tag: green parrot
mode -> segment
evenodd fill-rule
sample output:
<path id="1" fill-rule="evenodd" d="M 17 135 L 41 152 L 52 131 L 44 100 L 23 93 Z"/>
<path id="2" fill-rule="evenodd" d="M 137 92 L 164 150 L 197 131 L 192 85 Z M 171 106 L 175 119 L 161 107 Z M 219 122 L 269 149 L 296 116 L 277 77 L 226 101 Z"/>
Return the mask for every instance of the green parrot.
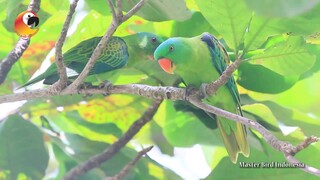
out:
<path id="1" fill-rule="evenodd" d="M 217 79 L 222 74 L 230 60 L 230 59 L 223 45 L 212 35 L 208 33 L 204 33 L 198 36 L 190 38 L 181 38 L 183 37 L 170 38 L 162 43 L 154 52 L 154 57 L 158 62 L 163 70 L 168 73 L 179 75 L 183 80 L 187 86 L 192 86 L 199 87 L 204 83 L 209 83 Z M 235 122 L 222 117 L 217 117 L 213 114 L 207 113 L 213 118 L 217 119 L 218 127 L 227 151 L 232 162 L 237 163 L 238 154 L 241 153 L 248 158 L 250 150 L 247 140 L 246 128 L 240 123 Z M 242 114 L 239 94 L 233 77 L 231 77 L 226 84 L 218 89 L 215 96 L 206 97 L 205 102 L 209 104 L 233 113 Z"/>
<path id="2" fill-rule="evenodd" d="M 105 48 L 102 53 L 97 60 L 95 64 L 89 73 L 91 75 L 98 74 L 111 71 L 120 68 L 124 67 L 125 65 L 132 66 L 139 61 L 148 59 L 153 60 L 153 55 L 154 51 L 163 41 L 160 37 L 154 34 L 145 32 L 141 32 L 136 34 L 130 35 L 123 37 L 117 37 L 115 36 L 111 37 Z M 74 78 L 78 76 L 86 65 L 94 50 L 100 41 L 102 37 L 94 37 L 89 39 L 88 39 L 81 42 L 63 54 L 63 59 L 64 63 L 67 68 L 72 70 L 72 75 L 68 75 L 69 78 Z M 43 80 L 43 84 L 51 85 L 52 84 L 59 80 L 56 63 L 52 63 L 45 72 L 34 78 L 19 88 L 21 88 L 30 85 Z"/>

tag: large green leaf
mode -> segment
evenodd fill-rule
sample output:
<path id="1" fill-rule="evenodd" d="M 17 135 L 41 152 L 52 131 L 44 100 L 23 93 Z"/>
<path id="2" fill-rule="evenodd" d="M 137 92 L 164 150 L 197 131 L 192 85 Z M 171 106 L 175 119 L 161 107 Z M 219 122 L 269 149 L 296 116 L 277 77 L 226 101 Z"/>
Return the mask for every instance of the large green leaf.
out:
<path id="1" fill-rule="evenodd" d="M 311 116 L 306 113 L 300 112 L 299 110 L 286 108 L 275 103 L 276 102 L 268 101 L 261 102 L 269 107 L 273 114 L 277 119 L 278 121 L 283 123 L 288 126 L 297 126 L 302 129 L 305 135 L 309 136 L 313 135 L 318 136 L 320 136 L 320 131 L 319 133 L 320 125 L 320 118 L 315 116 Z"/>
<path id="2" fill-rule="evenodd" d="M 106 142 L 110 143 L 114 142 L 114 140 L 118 139 L 122 133 L 120 129 L 113 123 L 98 123 L 100 124 L 92 123 L 87 121 L 81 117 L 77 111 L 66 111 L 68 112 L 63 112 L 58 114 L 52 115 L 47 116 L 48 120 L 54 125 L 58 127 L 61 131 L 80 135 L 86 137 L 91 140 Z"/>
<path id="3" fill-rule="evenodd" d="M 311 9 L 320 2 L 319 0 L 310 1 L 302 0 L 258 0 L 260 1 L 252 0 L 245 0 L 248 6 L 253 10 L 259 15 L 261 15 L 269 17 L 293 17 L 308 11 Z"/>
<path id="4" fill-rule="evenodd" d="M 0 142 L 1 146 L 0 151 L 0 169 L 2 170 L 9 171 L 8 179 L 17 179 L 17 176 L 21 173 L 32 179 L 41 179 L 44 177 L 49 158 L 43 139 L 43 135 L 38 128 L 18 115 L 11 115 L 0 123 Z"/>
<path id="5" fill-rule="evenodd" d="M 280 131 L 279 127 L 277 120 L 272 113 L 268 107 L 262 104 L 254 103 L 256 104 L 253 104 L 242 106 L 242 110 L 246 113 L 254 117 L 258 123 L 262 125 L 266 128 L 273 131 Z"/>
<path id="6" fill-rule="evenodd" d="M 196 144 L 219 145 L 223 145 L 221 140 L 219 131 L 216 129 L 211 129 L 206 126 L 199 119 L 192 111 L 179 111 L 174 108 L 172 102 L 168 101 L 166 103 L 165 112 L 162 116 L 164 122 L 163 127 L 163 132 L 165 136 L 170 143 L 175 146 L 184 147 L 188 147 Z M 212 124 L 216 124 L 215 119 L 210 119 Z"/>
<path id="7" fill-rule="evenodd" d="M 198 36 L 204 32 L 208 32 L 212 34 L 218 34 L 212 27 L 200 12 L 193 12 L 192 16 L 190 19 L 181 22 L 175 21 L 172 26 L 171 36 L 188 37 Z"/>
<path id="8" fill-rule="evenodd" d="M 278 94 L 271 94 L 269 95 L 260 93 L 252 92 L 248 92 L 249 96 L 251 97 L 257 101 L 262 101 L 269 100 L 275 102 L 280 105 L 284 107 L 286 107 L 290 109 L 298 109 L 300 112 L 307 113 L 310 115 L 314 115 L 320 117 L 320 115 L 318 107 L 320 99 L 320 97 L 318 94 L 318 89 L 320 89 L 319 83 L 315 83 L 319 80 L 320 76 L 320 72 L 318 72 L 305 79 L 299 81 L 292 87 L 286 91 L 282 92 Z M 275 84 L 272 86 L 276 86 L 279 84 Z M 256 77 L 261 77 L 256 75 Z"/>
<path id="9" fill-rule="evenodd" d="M 243 40 L 244 34 L 249 24 L 252 13 L 247 7 L 243 1 L 233 0 L 226 0 L 222 1 L 218 0 L 195 0 L 201 11 L 201 12 L 206 19 L 212 26 L 215 30 L 216 29 L 226 42 L 229 47 L 237 51 Z"/>
<path id="10" fill-rule="evenodd" d="M 310 54 L 308 50 L 307 50 L 305 46 L 305 42 L 303 38 L 298 36 L 289 36 L 288 41 L 279 43 L 273 46 L 266 49 L 265 53 L 257 55 L 251 57 L 248 61 L 253 64 L 259 64 L 284 76 L 289 76 L 300 75 L 310 69 L 313 65 L 315 61 L 315 56 Z"/>
<path id="11" fill-rule="evenodd" d="M 237 79 L 237 83 L 243 87 L 249 90 L 250 90 L 263 93 L 271 93 L 273 94 L 282 92 L 288 89 L 294 85 L 299 79 L 299 76 L 283 76 L 261 65 L 257 65 L 246 62 L 243 62 L 238 69 L 239 78 Z"/>
<path id="12" fill-rule="evenodd" d="M 312 34 L 317 31 L 320 27 L 320 22 L 317 20 L 320 18 L 320 14 L 318 13 L 320 9 L 320 5 L 319 4 L 311 10 L 307 12 L 293 18 L 273 18 L 256 15 L 253 16 L 250 25 L 247 30 L 245 38 L 245 49 L 248 50 L 258 48 L 266 41 L 268 37 L 284 33 L 291 33 L 301 35 L 308 35 Z"/>
<path id="13" fill-rule="evenodd" d="M 147 20 L 152 21 L 161 21 L 172 20 L 183 21 L 188 19 L 191 17 L 191 13 L 192 12 L 187 9 L 186 4 L 184 0 L 176 0 L 173 2 L 170 0 L 147 0 L 149 1 L 145 1 L 145 3 L 143 6 L 135 15 L 142 17 Z M 123 9 L 124 11 L 128 11 L 137 4 L 140 0 L 132 0 L 128 1 L 122 1 L 123 3 Z"/>

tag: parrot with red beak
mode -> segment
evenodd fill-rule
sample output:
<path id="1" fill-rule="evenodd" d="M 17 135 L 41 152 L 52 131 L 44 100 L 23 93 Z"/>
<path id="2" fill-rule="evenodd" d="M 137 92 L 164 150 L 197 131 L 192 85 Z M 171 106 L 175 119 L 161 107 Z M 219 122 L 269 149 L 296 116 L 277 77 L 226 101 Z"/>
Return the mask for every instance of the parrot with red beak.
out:
<path id="1" fill-rule="evenodd" d="M 36 13 L 35 13 L 31 11 L 25 11 L 21 13 L 17 16 L 17 17 L 14 24 L 14 29 L 17 34 L 22 37 L 30 37 L 36 34 L 39 30 L 39 28 L 34 28 L 37 27 L 39 23 L 39 19 Z"/>
<path id="2" fill-rule="evenodd" d="M 209 83 L 217 79 L 222 74 L 230 60 L 226 50 L 220 42 L 212 35 L 208 33 L 204 33 L 198 36 L 190 38 L 177 37 L 166 40 L 155 50 L 154 57 L 158 62 L 164 71 L 171 74 L 176 74 L 181 77 L 187 86 L 201 87 L 202 83 Z M 218 126 L 223 141 L 230 158 L 233 163 L 237 163 L 238 154 L 241 153 L 245 156 L 248 157 L 250 153 L 249 145 L 247 141 L 246 129 L 242 124 L 231 120 L 208 113 L 210 117 L 217 119 Z M 203 100 L 207 103 L 211 105 L 233 113 L 242 114 L 239 94 L 233 77 L 231 77 L 226 84 L 219 88 L 214 96 L 208 96 Z"/>

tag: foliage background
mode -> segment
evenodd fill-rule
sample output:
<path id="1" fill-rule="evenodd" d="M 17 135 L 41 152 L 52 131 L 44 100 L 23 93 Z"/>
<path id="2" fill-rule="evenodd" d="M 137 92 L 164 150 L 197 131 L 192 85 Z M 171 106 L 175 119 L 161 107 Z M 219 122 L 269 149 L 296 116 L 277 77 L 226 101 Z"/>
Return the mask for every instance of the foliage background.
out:
<path id="1" fill-rule="evenodd" d="M 231 0 L 189 0 L 163 1 L 149 0 L 137 15 L 125 22 L 116 32 L 115 36 L 123 36 L 142 31 L 153 32 L 166 38 L 177 36 L 192 37 L 206 31 L 218 37 L 228 50 L 232 59 L 241 54 L 244 60 L 235 75 L 241 95 L 245 116 L 257 120 L 280 139 L 296 144 L 300 142 L 307 136 L 313 135 L 320 136 L 319 86 L 320 72 L 320 51 L 319 47 L 320 11 L 319 1 L 293 0 L 289 1 L 279 0 Z M 149 99 L 130 95 L 113 95 L 106 97 L 99 95 L 88 97 L 74 95 L 44 99 L 33 99 L 23 104 L 15 115 L 9 116 L 0 122 L 0 179 L 12 179 L 28 177 L 34 179 L 60 179 L 68 170 L 91 156 L 100 152 L 118 139 L 124 133 L 134 120 L 138 119 L 151 102 Z M 99 179 L 116 174 L 127 163 L 136 156 L 137 148 L 150 144 L 158 146 L 163 154 L 174 156 L 174 147 L 190 147 L 198 144 L 212 172 L 208 175 L 207 179 L 264 179 L 283 178 L 298 179 L 302 178 L 316 179 L 316 177 L 294 168 L 271 168 L 245 169 L 231 163 L 220 139 L 218 131 L 209 128 L 198 119 L 205 119 L 200 110 L 178 108 L 172 101 L 164 101 L 152 121 L 119 153 L 111 160 L 79 179 Z M 68 1 L 58 0 L 41 1 L 40 20 L 40 30 L 31 40 L 31 44 L 20 60 L 12 68 L 4 84 L 0 85 L 0 95 L 13 93 L 16 87 L 27 81 L 40 68 L 42 72 L 52 59 L 50 53 L 60 33 L 69 5 Z M 81 41 L 96 36 L 102 36 L 110 23 L 111 16 L 105 0 L 85 0 L 82 7 L 77 8 L 72 28 L 63 48 L 64 52 Z M 13 23 L 17 14 L 25 10 L 29 1 L 19 0 L 4 1 L 0 2 L 1 39 L 0 50 L 1 60 L 7 55 L 18 40 L 18 36 L 13 31 Z M 123 69 L 101 75 L 98 79 L 110 79 L 114 84 L 141 83 L 155 85 L 161 84 L 159 80 L 149 76 L 152 61 L 137 67 Z M 176 173 L 148 157 L 139 161 L 135 169 L 131 171 L 127 179 L 182 179 Z M 240 157 L 238 162 L 285 162 L 283 155 L 270 148 L 257 132 L 250 131 L 249 139 L 252 153 L 249 158 Z M 316 143 L 298 154 L 298 159 L 312 166 L 320 167 L 320 144 Z M 123 2 L 125 9 L 129 9 L 136 0 Z M 172 86 L 171 81 L 161 83 Z"/>

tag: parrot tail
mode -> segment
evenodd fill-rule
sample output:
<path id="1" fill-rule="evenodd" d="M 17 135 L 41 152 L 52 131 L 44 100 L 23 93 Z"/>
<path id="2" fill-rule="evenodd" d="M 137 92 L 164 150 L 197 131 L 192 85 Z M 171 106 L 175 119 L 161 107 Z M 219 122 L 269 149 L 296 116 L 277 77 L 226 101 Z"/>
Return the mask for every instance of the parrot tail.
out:
<path id="1" fill-rule="evenodd" d="M 54 63 L 50 65 L 47 70 L 38 76 L 29 81 L 25 84 L 19 87 L 18 89 L 28 86 L 41 81 L 45 79 L 44 84 L 48 84 L 48 85 L 52 84 L 57 81 L 58 81 L 59 77 L 57 73 L 57 67 L 55 63 Z"/>
<path id="2" fill-rule="evenodd" d="M 34 78 L 18 88 L 19 89 L 21 89 L 22 88 L 38 82 L 39 82 L 47 77 L 48 76 L 44 73 L 43 73 L 38 76 Z"/>
<path id="3" fill-rule="evenodd" d="M 227 151 L 231 160 L 234 164 L 237 162 L 238 154 L 241 153 L 246 157 L 248 157 L 250 153 L 250 149 L 249 145 L 247 141 L 246 132 L 245 126 L 240 123 L 236 123 L 237 129 L 236 131 L 231 131 L 228 135 L 222 126 L 221 121 L 231 121 L 227 119 L 226 119 L 219 117 L 218 124 L 219 129 L 224 143 Z"/>

